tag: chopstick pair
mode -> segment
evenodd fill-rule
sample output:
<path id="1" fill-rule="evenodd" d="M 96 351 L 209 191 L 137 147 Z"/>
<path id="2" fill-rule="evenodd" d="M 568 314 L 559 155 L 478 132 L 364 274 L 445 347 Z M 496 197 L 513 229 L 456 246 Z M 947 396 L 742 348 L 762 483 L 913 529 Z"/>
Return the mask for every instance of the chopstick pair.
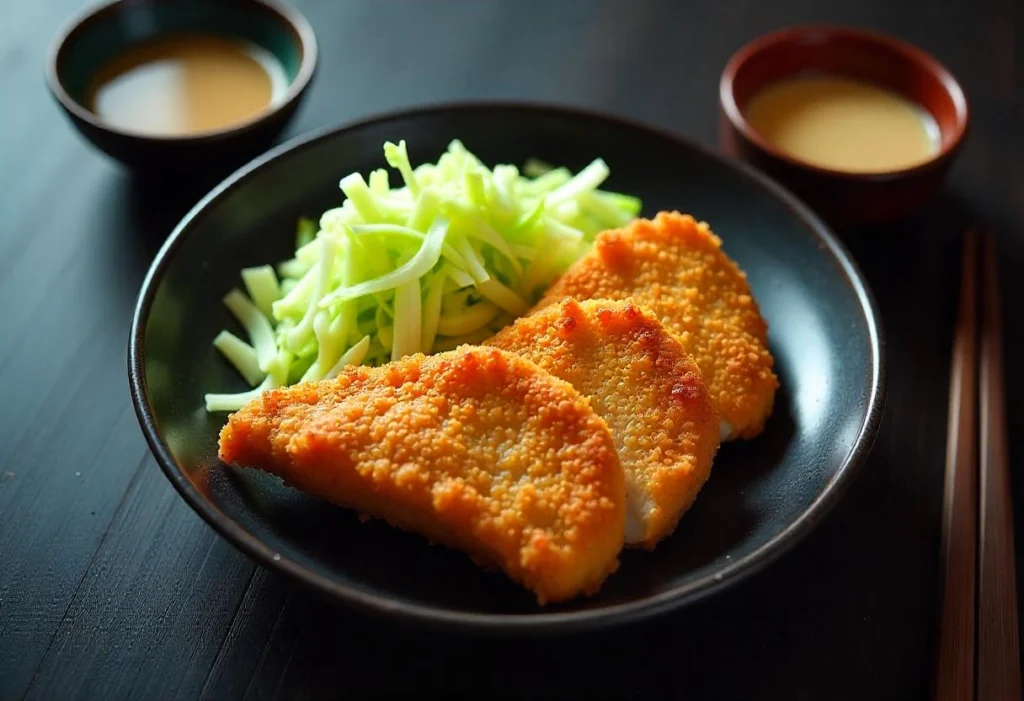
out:
<path id="1" fill-rule="evenodd" d="M 951 368 L 942 541 L 942 596 L 935 688 L 935 701 L 1019 701 L 1021 691 L 1012 512 L 1004 399 L 1001 317 L 995 243 L 987 234 L 983 239 L 980 330 L 978 322 L 978 234 L 969 230 L 964 239 L 960 301 L 955 331 Z"/>

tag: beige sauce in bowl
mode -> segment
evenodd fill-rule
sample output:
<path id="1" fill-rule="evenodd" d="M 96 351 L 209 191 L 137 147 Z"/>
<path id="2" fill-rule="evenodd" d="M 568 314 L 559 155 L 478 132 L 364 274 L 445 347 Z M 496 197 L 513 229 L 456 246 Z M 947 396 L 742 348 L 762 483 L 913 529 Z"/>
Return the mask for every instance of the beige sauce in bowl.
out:
<path id="1" fill-rule="evenodd" d="M 939 129 L 933 117 L 923 108 L 896 93 L 869 83 L 838 76 L 819 75 L 784 79 L 768 85 L 753 95 L 744 109 L 745 119 L 767 142 L 796 159 L 818 167 L 855 173 L 888 172 L 914 167 L 930 160 L 939 150 Z"/>
<path id="2" fill-rule="evenodd" d="M 221 129 L 246 121 L 277 102 L 287 89 L 287 78 L 281 65 L 271 53 L 251 43 L 223 37 L 200 35 L 182 35 L 151 41 L 129 49 L 101 69 L 93 79 L 87 92 L 87 107 L 105 122 L 117 128 L 157 136 L 180 136 Z"/>

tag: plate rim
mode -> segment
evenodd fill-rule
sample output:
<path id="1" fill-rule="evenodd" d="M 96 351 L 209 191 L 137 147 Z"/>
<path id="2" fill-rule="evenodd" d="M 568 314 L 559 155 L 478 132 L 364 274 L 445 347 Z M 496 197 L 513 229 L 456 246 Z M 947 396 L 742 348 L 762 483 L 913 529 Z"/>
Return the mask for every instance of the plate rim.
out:
<path id="1" fill-rule="evenodd" d="M 873 448 L 884 412 L 887 386 L 884 337 L 874 296 L 854 259 L 832 230 L 805 204 L 772 178 L 736 159 L 717 152 L 669 130 L 637 119 L 590 108 L 547 101 L 468 100 L 428 103 L 375 113 L 350 122 L 321 127 L 283 142 L 237 169 L 201 198 L 181 219 L 156 253 L 140 287 L 130 329 L 127 357 L 130 392 L 136 416 L 148 445 L 162 471 L 184 500 L 213 530 L 261 566 L 281 572 L 294 581 L 368 615 L 476 633 L 527 634 L 572 632 L 645 621 L 701 600 L 742 581 L 776 561 L 810 533 L 842 497 Z M 554 117 L 603 123 L 621 129 L 640 130 L 721 163 L 773 195 L 816 237 L 839 265 L 860 304 L 870 340 L 871 384 L 865 415 L 852 447 L 832 479 L 796 519 L 752 552 L 689 583 L 649 597 L 596 609 L 528 614 L 454 612 L 423 604 L 402 602 L 350 587 L 277 553 L 206 499 L 179 467 L 159 433 L 149 401 L 144 359 L 144 335 L 155 292 L 177 248 L 183 245 L 194 222 L 211 206 L 271 163 L 288 154 L 314 147 L 320 142 L 384 122 L 449 113 L 490 111 L 545 113 Z"/>

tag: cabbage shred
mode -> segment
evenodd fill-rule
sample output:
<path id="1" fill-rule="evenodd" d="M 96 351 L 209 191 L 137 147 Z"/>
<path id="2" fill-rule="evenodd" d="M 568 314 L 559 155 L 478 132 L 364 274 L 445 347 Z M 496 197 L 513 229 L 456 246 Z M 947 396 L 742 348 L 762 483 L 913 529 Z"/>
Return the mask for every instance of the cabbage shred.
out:
<path id="1" fill-rule="evenodd" d="M 431 353 L 485 340 L 532 307 L 555 277 L 589 249 L 597 232 L 625 224 L 639 214 L 642 202 L 631 196 L 599 189 L 610 173 L 607 164 L 599 157 L 576 174 L 532 159 L 520 170 L 506 163 L 490 169 L 455 139 L 437 161 L 412 167 L 405 142 L 384 144 L 384 157 L 403 185 L 392 188 L 386 168 L 342 178 L 343 205 L 323 213 L 318 224 L 308 219 L 299 220 L 294 257 L 275 266 L 248 268 L 240 273 L 246 292 L 233 288 L 223 300 L 249 336 L 249 344 L 226 330 L 213 343 L 253 389 L 245 393 L 206 395 L 207 411 L 234 411 L 266 389 L 334 377 L 349 364 L 376 365 L 419 352 Z"/>

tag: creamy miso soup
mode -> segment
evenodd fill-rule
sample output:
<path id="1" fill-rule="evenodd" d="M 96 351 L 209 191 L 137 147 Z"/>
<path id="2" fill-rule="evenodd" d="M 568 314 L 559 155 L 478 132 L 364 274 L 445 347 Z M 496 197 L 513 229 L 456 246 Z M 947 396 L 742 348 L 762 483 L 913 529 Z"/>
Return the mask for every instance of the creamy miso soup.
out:
<path id="1" fill-rule="evenodd" d="M 156 40 L 130 48 L 102 68 L 93 79 L 87 93 L 87 107 L 110 125 L 129 131 L 162 136 L 177 136 L 222 129 L 248 120 L 278 101 L 287 90 L 287 78 L 281 65 L 270 52 L 249 42 L 223 37 L 199 35 L 181 35 Z"/>
<path id="2" fill-rule="evenodd" d="M 853 172 L 885 172 L 905 169 L 929 161 L 939 150 L 939 130 L 934 118 L 923 108 L 898 94 L 870 83 L 838 76 L 816 75 L 782 79 L 763 88 L 750 99 L 743 112 L 747 121 L 767 142 L 798 160 L 824 168 Z"/>

